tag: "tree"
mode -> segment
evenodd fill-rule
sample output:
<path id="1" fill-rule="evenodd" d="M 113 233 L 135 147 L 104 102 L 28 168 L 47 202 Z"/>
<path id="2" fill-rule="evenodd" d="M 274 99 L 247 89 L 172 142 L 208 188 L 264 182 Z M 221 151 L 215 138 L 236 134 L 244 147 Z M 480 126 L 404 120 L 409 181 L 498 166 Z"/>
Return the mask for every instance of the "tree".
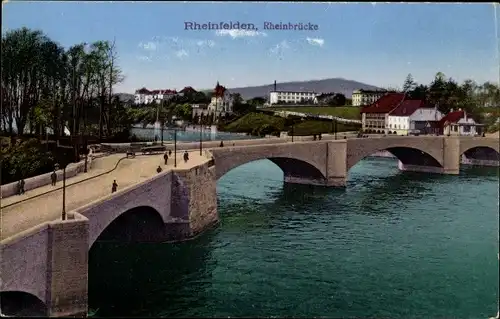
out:
<path id="1" fill-rule="evenodd" d="M 418 84 L 420 85 L 416 85 L 412 90 L 408 91 L 407 92 L 407 96 L 409 99 L 420 100 L 427 100 L 428 98 L 429 89 L 426 85 Z"/>
<path id="2" fill-rule="evenodd" d="M 403 85 L 403 91 L 406 92 L 412 91 L 416 86 L 416 84 L 411 74 L 412 73 L 408 74 Z"/>

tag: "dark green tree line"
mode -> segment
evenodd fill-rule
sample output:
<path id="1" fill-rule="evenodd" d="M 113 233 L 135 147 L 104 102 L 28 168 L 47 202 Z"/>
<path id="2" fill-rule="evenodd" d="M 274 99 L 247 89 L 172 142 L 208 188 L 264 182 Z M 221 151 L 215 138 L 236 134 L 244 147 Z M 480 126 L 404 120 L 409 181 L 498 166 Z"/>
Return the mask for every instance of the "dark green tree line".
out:
<path id="1" fill-rule="evenodd" d="M 106 41 L 98 41 L 91 44 L 82 43 L 74 45 L 67 49 L 52 40 L 40 31 L 23 28 L 6 32 L 2 37 L 2 59 L 1 63 L 2 107 L 0 118 L 1 127 L 4 133 L 14 134 L 14 125 L 17 129 L 17 134 L 21 135 L 25 133 L 40 134 L 48 127 L 52 130 L 57 138 L 63 135 L 65 126 L 72 136 L 76 136 L 81 133 L 90 133 L 96 130 L 99 137 L 108 136 L 120 129 L 123 124 L 116 120 L 115 115 L 121 112 L 123 107 L 117 99 L 113 100 L 113 87 L 124 79 L 117 63 L 117 55 L 114 42 Z"/>

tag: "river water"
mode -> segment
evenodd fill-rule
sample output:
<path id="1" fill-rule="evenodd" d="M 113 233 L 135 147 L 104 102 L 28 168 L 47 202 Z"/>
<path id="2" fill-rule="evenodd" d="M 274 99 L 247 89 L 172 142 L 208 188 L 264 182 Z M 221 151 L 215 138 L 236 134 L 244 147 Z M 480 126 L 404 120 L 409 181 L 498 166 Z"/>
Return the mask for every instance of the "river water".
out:
<path id="1" fill-rule="evenodd" d="M 230 171 L 217 184 L 221 225 L 195 240 L 177 244 L 126 244 L 96 243 L 90 252 L 89 275 L 89 304 L 98 317 L 122 316 L 201 317 L 247 316 L 406 317 L 486 318 L 497 313 L 499 280 L 498 263 L 498 177 L 496 168 L 464 168 L 460 176 L 437 175 L 399 172 L 393 159 L 368 159 L 360 162 L 350 172 L 347 188 L 343 190 L 299 185 L 284 185 L 282 171 L 267 159 L 250 163 Z"/>

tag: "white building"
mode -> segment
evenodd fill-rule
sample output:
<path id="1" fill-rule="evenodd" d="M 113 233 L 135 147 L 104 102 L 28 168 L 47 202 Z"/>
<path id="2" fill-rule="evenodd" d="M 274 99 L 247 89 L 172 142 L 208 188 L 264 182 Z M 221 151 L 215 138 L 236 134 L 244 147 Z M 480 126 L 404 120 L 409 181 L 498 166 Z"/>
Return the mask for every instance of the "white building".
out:
<path id="1" fill-rule="evenodd" d="M 303 103 L 311 104 L 309 103 L 317 104 L 318 100 L 317 98 L 318 94 L 314 92 L 303 92 L 281 91 L 271 91 L 269 97 L 269 105 L 278 104 L 284 104 L 288 103 L 299 104 Z"/>
<path id="2" fill-rule="evenodd" d="M 135 95 L 134 104 L 148 104 L 153 102 L 160 103 L 163 101 L 167 101 L 177 95 L 177 92 L 174 90 L 164 89 L 166 90 L 153 90 L 151 91 L 145 88 L 141 88 L 143 89 L 136 90 Z"/>
<path id="3" fill-rule="evenodd" d="M 234 100 L 229 91 L 223 86 L 222 86 L 217 82 L 210 104 L 208 106 L 208 111 L 215 114 L 226 113 L 233 113 L 233 108 Z"/>
<path id="4" fill-rule="evenodd" d="M 366 90 L 360 89 L 362 90 L 357 90 L 353 91 L 352 96 L 352 106 L 357 106 L 368 105 L 373 103 L 389 92 L 385 90 Z"/>
<path id="5" fill-rule="evenodd" d="M 481 133 L 481 129 L 484 125 L 477 123 L 472 117 L 468 116 L 466 112 L 460 109 L 457 111 L 452 111 L 442 118 L 440 122 L 443 133 L 443 135 L 466 136 L 474 136 Z"/>
<path id="6" fill-rule="evenodd" d="M 388 134 L 407 135 L 412 133 L 427 134 L 439 134 L 439 122 L 443 116 L 441 112 L 435 107 L 426 107 L 424 101 L 418 100 L 405 100 L 388 114 L 387 125 L 385 130 Z"/>

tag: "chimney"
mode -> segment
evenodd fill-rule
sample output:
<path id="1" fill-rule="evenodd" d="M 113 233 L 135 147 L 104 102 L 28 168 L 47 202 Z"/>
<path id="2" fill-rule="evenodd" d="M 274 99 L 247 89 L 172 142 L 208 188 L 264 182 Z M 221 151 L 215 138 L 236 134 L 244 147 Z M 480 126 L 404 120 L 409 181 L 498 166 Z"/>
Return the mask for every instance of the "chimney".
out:
<path id="1" fill-rule="evenodd" d="M 276 92 L 277 84 L 276 83 L 276 79 L 274 82 L 274 92 Z"/>
<path id="2" fill-rule="evenodd" d="M 464 119 L 466 123 L 467 121 L 467 114 L 465 110 L 464 112 Z"/>

